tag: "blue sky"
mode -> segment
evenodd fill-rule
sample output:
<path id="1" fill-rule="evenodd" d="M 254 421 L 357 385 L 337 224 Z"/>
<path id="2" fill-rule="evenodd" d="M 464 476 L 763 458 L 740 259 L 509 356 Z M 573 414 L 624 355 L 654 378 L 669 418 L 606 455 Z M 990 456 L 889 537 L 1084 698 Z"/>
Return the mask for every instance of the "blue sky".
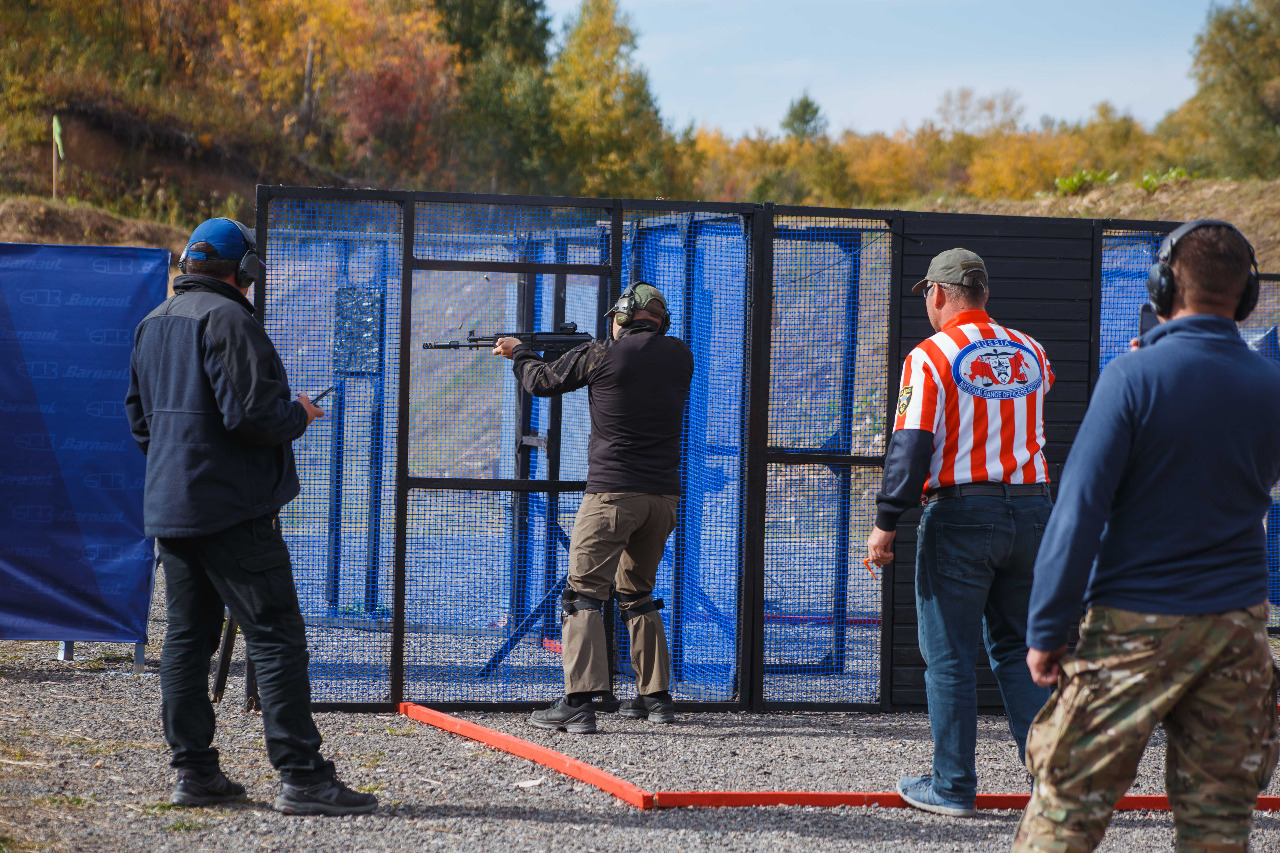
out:
<path id="1" fill-rule="evenodd" d="M 1087 116 L 1096 104 L 1106 99 L 1150 126 L 1192 94 L 1191 49 L 1212 4 L 1209 0 L 1021 0 L 620 0 L 639 36 L 637 58 L 646 69 L 665 118 L 677 128 L 688 123 L 718 127 L 734 136 L 762 127 L 775 133 L 788 104 L 805 89 L 823 108 L 832 130 L 891 131 L 934 115 L 943 91 L 967 86 L 982 94 L 1010 87 L 1021 95 L 1025 122 L 1036 125 L 1043 114 L 1073 121 Z M 557 34 L 580 0 L 545 0 Z"/>

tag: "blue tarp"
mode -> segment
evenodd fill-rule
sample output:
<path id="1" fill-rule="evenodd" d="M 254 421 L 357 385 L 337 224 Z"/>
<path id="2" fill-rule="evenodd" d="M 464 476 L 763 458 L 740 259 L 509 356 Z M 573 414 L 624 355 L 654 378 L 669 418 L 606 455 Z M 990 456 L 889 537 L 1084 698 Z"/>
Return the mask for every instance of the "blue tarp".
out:
<path id="1" fill-rule="evenodd" d="M 145 641 L 153 562 L 152 543 L 142 535 L 142 491 L 146 462 L 130 435 L 124 410 L 133 328 L 166 294 L 170 253 L 158 249 L 0 244 L 0 636 L 6 639 L 133 642 Z"/>

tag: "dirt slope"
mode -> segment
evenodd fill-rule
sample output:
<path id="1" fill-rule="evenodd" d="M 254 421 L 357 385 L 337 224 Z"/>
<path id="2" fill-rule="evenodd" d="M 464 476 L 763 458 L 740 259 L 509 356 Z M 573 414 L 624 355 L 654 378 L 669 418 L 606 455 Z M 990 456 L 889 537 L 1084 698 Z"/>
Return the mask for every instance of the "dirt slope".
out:
<path id="1" fill-rule="evenodd" d="M 1227 219 L 1241 228 L 1255 245 L 1262 271 L 1280 273 L 1280 181 L 1230 181 L 1184 180 L 1166 183 L 1152 193 L 1128 184 L 1101 186 L 1076 196 L 1043 198 L 1026 201 L 988 201 L 965 198 L 920 199 L 905 206 L 913 210 L 1035 216 L 1138 219 L 1181 221 L 1202 216 Z M 171 249 L 176 260 L 189 233 L 184 229 L 160 223 L 122 218 L 88 205 L 71 205 L 28 197 L 0 199 L 0 242 L 21 242 L 147 246 Z"/>
<path id="2" fill-rule="evenodd" d="M 912 209 L 948 212 L 1064 217 L 1141 219 L 1179 221 L 1200 217 L 1225 219 L 1240 227 L 1254 245 L 1262 272 L 1280 273 L 1280 181 L 1240 181 L 1181 180 L 1167 183 L 1150 193 L 1128 183 L 1097 187 L 1077 196 L 1043 198 L 1026 201 L 986 201 L 964 198 L 923 200 L 911 205 Z"/>
<path id="3" fill-rule="evenodd" d="M 158 222 L 123 218 L 92 206 L 66 203 L 27 197 L 0 199 L 0 242 L 52 244 L 76 244 L 149 247 L 169 249 L 175 264 L 186 243 L 189 231 Z"/>

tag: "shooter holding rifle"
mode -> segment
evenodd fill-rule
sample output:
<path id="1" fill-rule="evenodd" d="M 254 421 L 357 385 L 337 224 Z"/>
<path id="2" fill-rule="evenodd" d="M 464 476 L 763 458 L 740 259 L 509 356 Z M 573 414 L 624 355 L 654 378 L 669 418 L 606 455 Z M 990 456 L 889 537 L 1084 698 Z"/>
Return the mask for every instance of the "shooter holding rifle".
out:
<path id="1" fill-rule="evenodd" d="M 534 712 L 529 721 L 535 727 L 579 733 L 597 731 L 592 698 L 612 693 L 603 609 L 612 588 L 628 630 L 639 696 L 620 705 L 620 715 L 667 724 L 675 720 L 670 687 L 669 651 L 659 610 L 664 606 L 651 596 L 665 543 L 676 524 L 680 489 L 679 465 L 683 417 L 693 372 L 692 352 L 682 340 L 666 335 L 670 322 L 666 300 L 655 287 L 641 281 L 626 290 L 606 315 L 612 318 L 612 340 L 600 341 L 588 337 L 549 363 L 534 350 L 552 351 L 569 341 L 555 341 L 555 335 L 504 335 L 493 340 L 492 353 L 512 359 L 515 376 L 527 393 L 547 397 L 587 387 L 592 428 L 589 445 L 587 487 L 572 531 L 567 585 L 562 595 L 562 645 L 566 695 L 548 709 Z"/>

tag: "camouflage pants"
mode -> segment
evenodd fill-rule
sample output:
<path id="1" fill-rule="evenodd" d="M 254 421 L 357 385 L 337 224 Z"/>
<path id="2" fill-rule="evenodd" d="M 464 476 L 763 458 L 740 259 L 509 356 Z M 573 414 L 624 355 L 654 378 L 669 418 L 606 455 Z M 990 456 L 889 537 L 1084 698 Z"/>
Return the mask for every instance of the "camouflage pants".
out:
<path id="1" fill-rule="evenodd" d="M 1074 656 L 1064 659 L 1062 683 L 1034 721 L 1028 737 L 1027 766 L 1035 777 L 1034 792 L 1014 838 L 1014 851 L 1092 851 L 1101 840 L 1116 802 L 1133 782 L 1141 755 L 1157 723 L 1163 723 L 1167 735 L 1166 786 L 1176 825 L 1178 851 L 1245 851 L 1258 793 L 1268 785 L 1277 757 L 1276 672 L 1266 635 L 1267 603 L 1248 608 L 1224 613 L 1189 616 L 1143 614 L 1106 607 L 1091 607 L 1081 626 L 1081 640 Z"/>

